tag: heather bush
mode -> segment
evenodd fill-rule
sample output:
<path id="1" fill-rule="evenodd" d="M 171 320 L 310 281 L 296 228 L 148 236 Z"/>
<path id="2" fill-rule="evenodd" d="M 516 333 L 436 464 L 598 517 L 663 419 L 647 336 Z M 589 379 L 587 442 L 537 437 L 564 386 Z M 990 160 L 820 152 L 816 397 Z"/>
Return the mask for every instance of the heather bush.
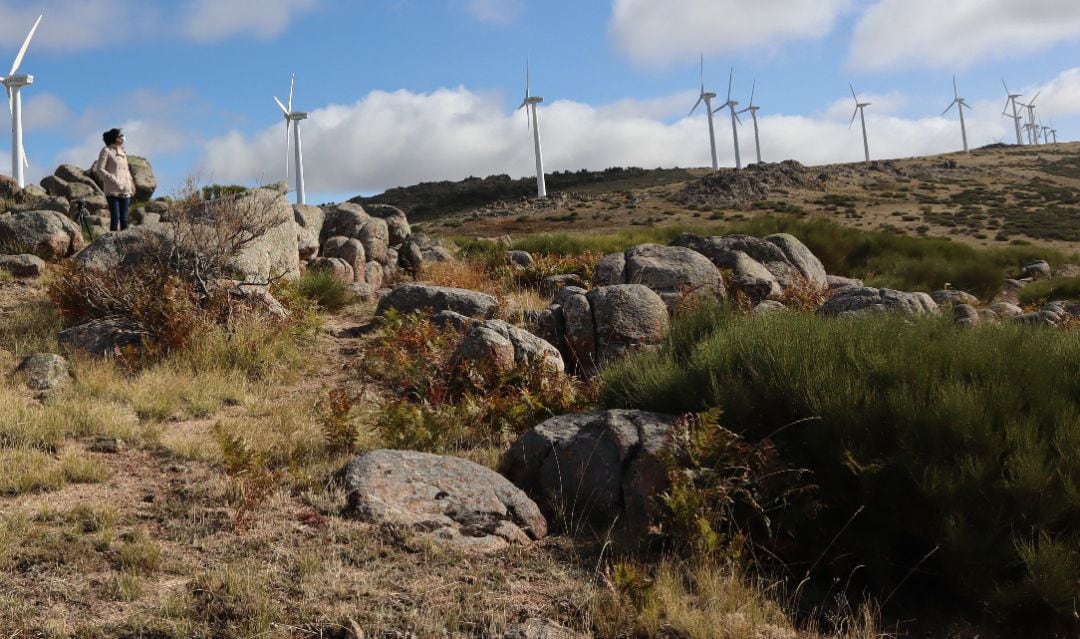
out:
<path id="1" fill-rule="evenodd" d="M 846 320 L 794 314 L 743 319 L 715 306 L 703 305 L 676 320 L 668 341 L 660 351 L 638 354 L 606 370 L 601 385 L 602 404 L 677 413 L 720 410 L 723 425 L 754 446 L 773 446 L 786 468 L 806 469 L 814 492 L 769 515 L 769 533 L 754 533 L 749 543 L 783 559 L 797 580 L 807 577 L 806 594 L 823 597 L 844 582 L 853 595 L 862 592 L 888 600 L 913 599 L 1014 620 L 1067 620 L 1073 611 L 1080 577 L 1080 483 L 1080 366 L 1080 333 L 1007 324 L 963 331 L 944 318 L 870 316 Z"/>

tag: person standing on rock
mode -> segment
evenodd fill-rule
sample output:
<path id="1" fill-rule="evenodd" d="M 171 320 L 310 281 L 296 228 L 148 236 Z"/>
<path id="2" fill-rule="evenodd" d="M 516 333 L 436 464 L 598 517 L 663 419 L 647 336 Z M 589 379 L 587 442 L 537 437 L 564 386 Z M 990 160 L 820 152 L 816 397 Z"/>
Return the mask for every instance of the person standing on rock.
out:
<path id="1" fill-rule="evenodd" d="M 101 179 L 110 212 L 110 231 L 126 230 L 129 225 L 129 210 L 131 199 L 135 191 L 134 181 L 130 172 L 126 153 L 124 149 L 124 135 L 120 129 L 113 128 L 103 134 L 104 146 L 93 168 L 93 172 Z"/>

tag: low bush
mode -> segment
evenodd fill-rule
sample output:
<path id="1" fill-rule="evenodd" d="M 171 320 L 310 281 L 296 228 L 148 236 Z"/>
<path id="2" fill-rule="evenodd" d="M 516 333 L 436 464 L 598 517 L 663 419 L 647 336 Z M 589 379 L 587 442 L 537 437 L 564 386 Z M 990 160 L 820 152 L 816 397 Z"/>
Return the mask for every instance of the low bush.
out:
<path id="1" fill-rule="evenodd" d="M 1056 300 L 1075 300 L 1080 298 L 1080 277 L 1059 277 L 1033 282 L 1020 289 L 1018 297 L 1022 305 L 1038 304 Z"/>
<path id="2" fill-rule="evenodd" d="M 355 295 L 350 291 L 348 286 L 335 278 L 331 272 L 324 270 L 308 270 L 291 285 L 300 295 L 327 311 L 336 311 L 343 308 L 355 300 Z"/>
<path id="3" fill-rule="evenodd" d="M 452 327 L 440 328 L 422 316 L 387 314 L 381 339 L 374 341 L 362 359 L 362 372 L 378 381 L 391 397 L 374 416 L 375 424 L 386 444 L 392 447 L 442 452 L 489 446 L 504 446 L 515 436 L 546 418 L 584 407 L 589 397 L 569 376 L 541 367 L 521 366 L 509 372 L 500 373 L 483 367 L 454 361 L 454 352 L 463 335 Z"/>
<path id="4" fill-rule="evenodd" d="M 664 348 L 635 356 L 609 369 L 602 378 L 602 404 L 675 413 L 721 410 L 724 425 L 752 442 L 773 444 L 787 468 L 806 468 L 816 490 L 770 516 L 772 534 L 752 537 L 751 543 L 786 561 L 795 576 L 821 585 L 820 598 L 841 584 L 884 598 L 918 600 L 1016 620 L 1067 620 L 1073 613 L 1080 576 L 1080 429 L 1080 333 L 1010 325 L 961 330 L 942 317 L 922 320 L 893 316 L 873 316 L 841 320 L 789 313 L 749 320 L 705 305 L 678 319 Z"/>

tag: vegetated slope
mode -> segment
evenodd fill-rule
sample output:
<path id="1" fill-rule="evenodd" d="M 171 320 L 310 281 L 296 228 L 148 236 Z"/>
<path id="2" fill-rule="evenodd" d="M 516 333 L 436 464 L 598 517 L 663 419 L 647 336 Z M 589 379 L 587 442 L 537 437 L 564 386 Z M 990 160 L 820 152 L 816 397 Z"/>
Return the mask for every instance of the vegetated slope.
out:
<path id="1" fill-rule="evenodd" d="M 1034 147 L 994 145 L 971 152 L 874 162 L 807 167 L 792 161 L 748 167 L 741 171 L 612 169 L 608 171 L 553 174 L 548 177 L 550 199 L 534 200 L 535 179 L 510 180 L 507 176 L 428 184 L 391 190 L 379 196 L 355 199 L 397 205 L 432 230 L 471 236 L 516 235 L 540 231 L 583 230 L 607 231 L 626 227 L 719 220 L 735 221 L 769 212 L 826 218 L 863 230 L 884 230 L 911 235 L 952 238 L 968 244 L 993 247 L 1032 241 L 1068 250 L 1080 250 L 1080 142 Z"/>
<path id="2" fill-rule="evenodd" d="M 456 182 L 448 181 L 426 182 L 411 186 L 393 188 L 379 195 L 369 197 L 357 196 L 349 201 L 360 204 L 369 203 L 389 204 L 407 210 L 410 220 L 419 221 L 486 206 L 503 201 L 522 200 L 536 195 L 536 178 L 511 179 L 506 173 L 482 178 L 472 177 Z M 660 169 L 650 170 L 634 167 L 615 167 L 600 171 L 587 170 L 556 172 L 545 175 L 548 191 L 610 191 L 684 180 L 688 174 L 683 169 Z"/>

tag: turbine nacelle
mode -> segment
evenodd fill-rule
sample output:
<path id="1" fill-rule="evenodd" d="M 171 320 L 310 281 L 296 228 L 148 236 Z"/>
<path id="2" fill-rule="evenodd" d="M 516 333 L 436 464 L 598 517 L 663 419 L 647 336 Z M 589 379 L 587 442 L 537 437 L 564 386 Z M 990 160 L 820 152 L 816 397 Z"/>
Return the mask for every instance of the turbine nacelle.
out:
<path id="1" fill-rule="evenodd" d="M 28 86 L 32 85 L 34 81 L 34 75 L 23 74 L 21 75 L 13 75 L 1 78 L 0 77 L 0 82 L 10 89 Z"/>

